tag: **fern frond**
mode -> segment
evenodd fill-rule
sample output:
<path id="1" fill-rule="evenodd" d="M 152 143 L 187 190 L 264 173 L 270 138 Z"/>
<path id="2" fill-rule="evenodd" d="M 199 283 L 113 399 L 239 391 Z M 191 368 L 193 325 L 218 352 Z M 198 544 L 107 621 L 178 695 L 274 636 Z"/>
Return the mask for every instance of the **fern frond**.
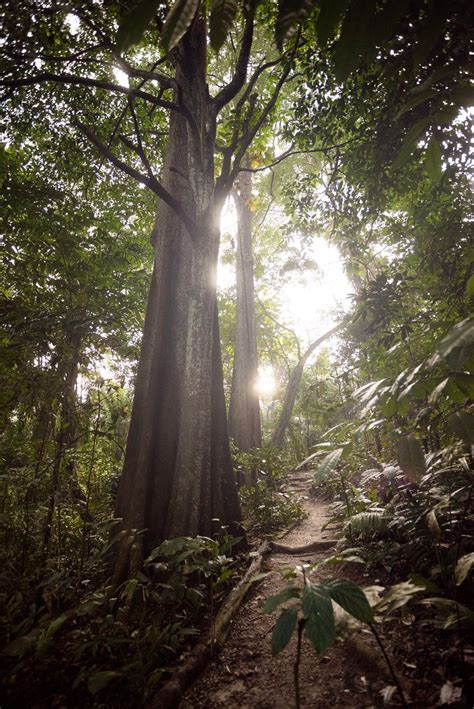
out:
<path id="1" fill-rule="evenodd" d="M 348 520 L 344 527 L 344 531 L 350 534 L 365 537 L 373 536 L 377 534 L 383 534 L 388 535 L 390 531 L 389 525 L 392 518 L 385 510 L 379 509 L 371 509 L 357 514 Z"/>

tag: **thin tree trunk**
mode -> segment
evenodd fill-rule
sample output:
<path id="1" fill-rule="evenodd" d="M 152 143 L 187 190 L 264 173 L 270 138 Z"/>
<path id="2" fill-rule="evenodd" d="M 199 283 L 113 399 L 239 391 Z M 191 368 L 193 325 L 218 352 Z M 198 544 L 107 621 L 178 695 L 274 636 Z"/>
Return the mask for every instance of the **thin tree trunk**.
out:
<path id="1" fill-rule="evenodd" d="M 239 450 L 246 451 L 262 445 L 259 398 L 256 386 L 258 374 L 255 303 L 252 244 L 252 212 L 250 206 L 252 186 L 252 172 L 240 172 L 237 189 L 233 192 L 238 216 L 237 250 L 236 257 L 236 332 L 234 354 L 234 363 L 229 410 L 229 432 Z M 248 157 L 245 165 L 248 165 Z"/>
<path id="2" fill-rule="evenodd" d="M 271 436 L 270 445 L 280 449 L 283 445 L 286 431 L 291 417 L 298 393 L 304 369 L 309 358 L 318 346 L 340 329 L 342 324 L 341 322 L 312 343 L 300 358 L 297 364 L 291 372 L 285 392 L 283 405 L 278 422 Z"/>
<path id="3" fill-rule="evenodd" d="M 37 504 L 38 500 L 38 485 L 40 481 L 40 472 L 44 457 L 45 452 L 50 434 L 51 420 L 51 402 L 46 399 L 40 404 L 33 436 L 35 451 L 34 457 L 35 461 L 35 466 L 33 477 L 26 490 L 24 500 L 24 527 L 22 547 L 21 568 L 22 572 L 25 570 L 31 542 L 31 510 L 32 506 Z M 1 512 L 5 511 L 0 506 Z"/>
<path id="4" fill-rule="evenodd" d="M 50 492 L 43 532 L 43 555 L 46 559 L 48 554 L 54 513 L 61 484 L 61 471 L 65 453 L 73 447 L 76 436 L 77 424 L 76 401 L 76 386 L 82 339 L 82 334 L 78 331 L 72 333 L 70 343 L 71 347 L 64 375 L 64 383 L 60 413 L 60 424 L 57 439 L 55 456 L 51 480 Z M 69 462 L 66 469 L 68 482 L 70 482 L 75 474 L 73 462 Z"/>

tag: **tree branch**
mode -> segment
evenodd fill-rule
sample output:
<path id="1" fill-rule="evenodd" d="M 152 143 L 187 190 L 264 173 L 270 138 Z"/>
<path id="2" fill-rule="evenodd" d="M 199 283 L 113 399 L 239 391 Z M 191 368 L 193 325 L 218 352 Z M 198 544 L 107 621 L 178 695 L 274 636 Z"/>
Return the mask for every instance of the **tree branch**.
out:
<path id="1" fill-rule="evenodd" d="M 256 299 L 266 316 L 273 322 L 281 329 L 291 334 L 295 341 L 297 348 L 298 355 L 298 359 L 302 358 L 301 357 L 301 353 L 299 340 L 296 334 L 293 330 L 282 324 L 273 316 L 263 303 L 256 293 Z"/>
<path id="2" fill-rule="evenodd" d="M 335 326 L 311 343 L 302 356 L 299 356 L 299 360 L 291 372 L 285 392 L 283 404 L 279 419 L 270 439 L 270 445 L 278 448 L 282 447 L 286 430 L 291 417 L 299 389 L 304 369 L 308 359 L 318 346 L 335 333 L 345 324 L 344 319 Z"/>
<path id="3" fill-rule="evenodd" d="M 300 28 L 292 50 L 287 55 L 287 62 L 277 83 L 271 97 L 262 111 L 259 117 L 246 135 L 243 135 L 240 142 L 240 146 L 235 155 L 232 167 L 230 167 L 230 147 L 225 152 L 223 166 L 220 174 L 216 182 L 216 203 L 223 202 L 228 194 L 237 175 L 240 169 L 241 162 L 249 146 L 275 106 L 282 88 L 286 81 L 290 72 L 292 62 L 299 46 L 301 32 Z M 248 86 L 244 95 L 248 94 Z M 280 63 L 281 58 L 275 62 Z"/>
<path id="4" fill-rule="evenodd" d="M 158 98 L 152 94 L 143 91 L 130 88 L 109 82 L 95 79 L 67 74 L 41 73 L 33 76 L 20 79 L 0 80 L 0 86 L 11 88 L 17 88 L 41 83 L 50 82 L 72 85 L 81 85 L 103 89 L 123 94 L 130 97 L 139 98 L 153 104 L 168 110 L 174 110 L 183 113 L 183 110 L 175 103 Z"/>
<path id="5" fill-rule="evenodd" d="M 232 79 L 212 100 L 217 113 L 238 94 L 245 82 L 246 78 L 249 58 L 253 40 L 254 22 L 254 12 L 251 12 L 246 21 L 239 56 L 237 61 L 235 73 Z"/>
<path id="6" fill-rule="evenodd" d="M 69 55 L 59 55 L 40 53 L 35 52 L 27 53 L 15 52 L 11 51 L 7 48 L 2 48 L 3 53 L 10 58 L 19 61 L 39 59 L 43 61 L 62 62 L 69 62 L 78 60 L 90 53 L 98 51 L 107 47 L 106 43 L 101 43 L 91 46 Z M 89 61 L 97 61 L 91 58 Z"/>
<path id="7" fill-rule="evenodd" d="M 263 110 L 260 116 L 248 134 L 244 136 L 239 149 L 235 157 L 233 167 L 230 174 L 230 179 L 232 183 L 240 168 L 241 161 L 245 153 L 263 124 L 275 106 L 282 88 L 288 77 L 291 67 L 291 63 L 294 58 L 299 45 L 301 30 L 300 29 L 296 38 L 294 46 L 288 58 L 288 61 L 275 88 L 272 96 Z"/>
<path id="8" fill-rule="evenodd" d="M 344 146 L 360 139 L 356 137 L 335 145 L 310 149 L 293 150 L 293 146 L 267 165 L 256 168 L 250 168 L 240 167 L 238 172 L 248 172 L 257 173 L 265 170 L 270 169 L 289 157 L 300 154 L 322 153 L 326 153 Z"/>
<path id="9" fill-rule="evenodd" d="M 157 81 L 163 89 L 170 89 L 174 90 L 177 88 L 175 80 L 165 74 L 151 70 L 144 70 L 132 67 L 120 56 L 115 56 L 115 61 L 129 77 L 140 78 L 146 81 Z"/>
<path id="10" fill-rule="evenodd" d="M 245 90 L 242 96 L 239 100 L 236 107 L 236 112 L 240 112 L 244 103 L 245 103 L 248 97 L 262 73 L 268 69 L 276 66 L 281 63 L 284 57 L 282 54 L 281 56 L 274 60 L 266 62 L 258 66 L 257 68 L 251 77 Z"/>
<path id="11" fill-rule="evenodd" d="M 115 155 L 98 137 L 92 130 L 76 119 L 74 123 L 77 127 L 109 162 L 111 162 L 114 166 L 140 183 L 146 186 L 166 203 L 178 216 L 182 221 L 186 228 L 191 238 L 194 238 L 196 226 L 194 220 L 183 208 L 180 202 L 173 197 L 153 175 L 145 175 L 126 163 Z"/>
<path id="12" fill-rule="evenodd" d="M 150 178 L 155 179 L 152 169 L 145 152 L 144 149 L 140 131 L 138 122 L 132 99 L 128 101 L 134 127 L 134 129 L 137 141 L 137 152 Z"/>

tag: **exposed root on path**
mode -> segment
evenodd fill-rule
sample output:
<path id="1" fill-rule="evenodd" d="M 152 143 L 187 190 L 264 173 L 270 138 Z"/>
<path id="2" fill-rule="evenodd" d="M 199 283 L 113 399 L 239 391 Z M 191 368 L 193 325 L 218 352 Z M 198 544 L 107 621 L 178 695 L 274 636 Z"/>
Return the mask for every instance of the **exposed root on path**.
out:
<path id="1" fill-rule="evenodd" d="M 337 540 L 331 539 L 329 540 L 318 540 L 304 545 L 296 546 L 289 546 L 274 542 L 270 542 L 271 550 L 276 553 L 280 553 L 290 555 L 302 555 L 314 552 L 326 551 L 335 547 L 337 543 Z"/>
<path id="2" fill-rule="evenodd" d="M 254 554 L 253 559 L 245 574 L 236 586 L 231 591 L 219 611 L 211 628 L 209 639 L 205 642 L 198 643 L 193 649 L 183 666 L 177 669 L 172 676 L 154 697 L 149 705 L 149 709 L 165 709 L 173 707 L 177 707 L 184 693 L 205 668 L 212 658 L 216 650 L 224 644 L 228 633 L 230 622 L 235 615 L 252 583 L 255 576 L 260 572 L 265 555 L 271 550 L 269 542 L 264 542 Z"/>
<path id="3" fill-rule="evenodd" d="M 242 579 L 230 593 L 216 617 L 207 641 L 197 645 L 184 663 L 156 695 L 149 709 L 229 709 L 288 709 L 294 702 L 293 660 L 297 642 L 293 639 L 286 650 L 277 657 L 271 657 L 270 637 L 276 618 L 262 612 L 264 599 L 282 590 L 285 582 L 278 569 L 300 563 L 296 557 L 311 554 L 322 559 L 334 549 L 338 540 L 321 538 L 328 518 L 327 504 L 306 498 L 307 519 L 292 526 L 281 537 L 261 545 Z M 299 670 L 301 689 L 301 707 L 320 709 L 336 702 L 338 709 L 352 709 L 363 706 L 381 706 L 380 689 L 389 683 L 393 684 L 390 670 L 370 635 L 366 635 L 361 625 L 336 605 L 334 609 L 338 635 L 345 640 L 318 656 L 312 652 L 302 652 Z M 253 584 L 265 557 L 270 571 L 257 586 Z M 411 693 L 400 677 L 406 697 Z M 321 567 L 323 576 L 328 571 Z"/>

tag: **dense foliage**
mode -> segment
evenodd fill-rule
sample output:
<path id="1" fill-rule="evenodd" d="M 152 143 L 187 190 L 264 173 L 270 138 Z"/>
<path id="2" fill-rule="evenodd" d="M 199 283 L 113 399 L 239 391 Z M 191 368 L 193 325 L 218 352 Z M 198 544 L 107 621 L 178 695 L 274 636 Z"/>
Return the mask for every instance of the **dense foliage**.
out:
<path id="1" fill-rule="evenodd" d="M 303 501 L 288 491 L 289 472 L 296 461 L 314 469 L 314 492 L 330 498 L 344 541 L 388 589 L 372 611 L 358 586 L 348 581 L 312 581 L 310 568 L 299 587 L 290 572 L 288 591 L 267 603 L 267 612 L 293 598 L 274 628 L 273 651 L 281 651 L 295 629 L 321 651 L 335 639 L 332 600 L 363 622 L 390 620 L 416 603 L 415 620 L 452 633 L 455 658 L 450 677 L 467 693 L 471 678 L 465 652 L 472 623 L 474 386 L 474 283 L 469 146 L 472 87 L 469 80 L 471 4 L 388 0 L 256 3 L 180 1 L 49 3 L 8 1 L 1 13 L 6 39 L 0 45 L 4 110 L 0 162 L 3 261 L 0 270 L 0 537 L 3 682 L 13 703 L 26 700 L 21 684 L 34 676 L 26 701 L 121 705 L 146 703 L 212 617 L 237 569 L 236 540 L 219 517 L 211 519 L 216 536 L 179 536 L 148 548 L 129 579 L 111 582 L 111 564 L 120 549 L 142 549 L 147 529 L 123 529 L 117 539 L 111 521 L 123 468 L 148 290 L 159 228 L 168 212 L 155 213 L 157 196 L 179 219 L 180 247 L 193 241 L 187 204 L 174 202 L 157 177 L 166 171 L 188 187 L 201 156 L 219 210 L 241 168 L 256 173 L 248 206 L 254 217 L 254 265 L 259 358 L 271 365 L 282 386 L 264 408 L 263 431 L 270 441 L 292 373 L 304 357 L 304 345 L 282 313 L 280 291 L 291 280 L 317 277 L 319 267 L 310 254 L 314 233 L 336 245 L 353 292 L 335 340 L 307 362 L 285 436 L 285 447 L 234 452 L 234 479 L 243 509 L 244 529 L 250 541 L 272 535 L 304 517 Z M 210 50 L 202 67 L 207 105 L 215 108 L 199 124 L 183 102 L 175 72 L 180 49 L 199 24 Z M 220 337 L 207 352 L 223 349 L 224 389 L 229 396 L 234 353 L 235 295 L 232 286 L 220 295 Z M 183 288 L 170 299 L 161 341 L 162 351 L 182 357 L 176 307 L 201 301 L 181 273 Z M 194 145 L 185 176 L 165 159 L 176 115 L 190 124 Z M 178 390 L 161 372 L 152 403 L 157 406 L 164 388 L 174 406 Z M 207 204 L 192 217 L 199 218 L 217 234 L 217 216 Z M 222 262 L 233 262 L 236 244 L 227 235 Z M 195 456 L 200 464 L 230 447 L 226 444 Z M 190 458 L 201 437 L 180 436 Z M 190 377 L 178 392 L 192 399 L 194 380 Z M 161 465 L 152 434 L 146 436 L 154 461 Z M 158 273 L 172 289 L 176 272 Z M 175 270 L 191 257 L 182 248 Z M 226 420 L 212 409 L 212 426 Z M 208 262 L 200 275 L 208 291 Z M 192 404 L 196 417 L 206 407 Z M 194 471 L 182 454 L 182 468 Z M 196 202 L 203 185 L 197 176 Z"/>

